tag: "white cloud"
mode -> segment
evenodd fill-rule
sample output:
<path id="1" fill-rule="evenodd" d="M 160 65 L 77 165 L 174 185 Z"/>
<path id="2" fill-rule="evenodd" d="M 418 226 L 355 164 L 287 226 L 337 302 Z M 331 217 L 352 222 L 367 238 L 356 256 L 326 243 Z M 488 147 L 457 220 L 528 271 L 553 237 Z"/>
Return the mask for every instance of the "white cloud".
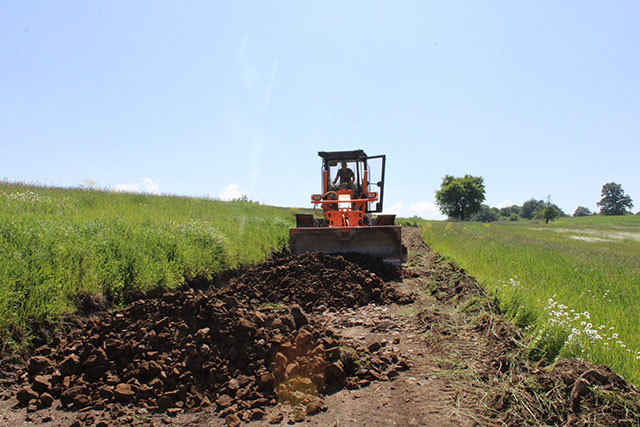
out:
<path id="1" fill-rule="evenodd" d="M 502 208 L 511 206 L 515 204 L 510 200 L 504 200 L 504 201 L 498 204 L 497 207 L 498 208 Z"/>
<path id="2" fill-rule="evenodd" d="M 154 183 L 152 179 L 147 177 L 143 177 L 141 181 L 133 184 L 118 184 L 114 187 L 115 191 L 122 192 L 136 193 L 140 193 L 159 194 L 159 189 L 158 184 Z"/>
<path id="3" fill-rule="evenodd" d="M 384 213 L 387 214 L 394 214 L 398 216 L 400 216 L 402 209 L 403 204 L 401 202 L 399 203 L 393 204 L 392 206 L 384 210 Z"/>
<path id="4" fill-rule="evenodd" d="M 238 184 L 232 183 L 222 189 L 219 194 L 219 198 L 224 201 L 228 201 L 241 198 L 243 196 L 247 196 L 247 193 L 239 190 Z"/>
<path id="5" fill-rule="evenodd" d="M 428 201 L 424 200 L 416 203 L 408 208 L 409 213 L 412 215 L 416 215 L 424 219 L 429 219 L 436 220 L 445 219 L 446 217 L 441 214 L 435 203 Z"/>

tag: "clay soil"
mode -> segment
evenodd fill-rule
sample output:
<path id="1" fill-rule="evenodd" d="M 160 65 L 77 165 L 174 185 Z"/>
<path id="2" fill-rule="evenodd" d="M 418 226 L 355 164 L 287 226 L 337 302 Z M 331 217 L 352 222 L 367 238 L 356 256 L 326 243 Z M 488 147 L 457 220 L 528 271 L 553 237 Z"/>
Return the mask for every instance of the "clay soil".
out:
<path id="1" fill-rule="evenodd" d="M 41 328 L 31 349 L 19 355 L 5 355 L 0 367 L 0 425 L 49 425 L 53 426 L 114 425 L 358 425 L 472 425 L 640 425 L 640 392 L 604 366 L 596 367 L 582 360 L 560 360 L 551 368 L 528 361 L 526 347 L 518 330 L 503 319 L 494 303 L 472 277 L 451 263 L 444 262 L 423 243 L 418 228 L 404 228 L 403 233 L 411 261 L 400 270 L 367 256 L 298 255 L 276 254 L 270 260 L 212 283 L 135 301 L 123 310 L 71 316 L 50 328 Z"/>

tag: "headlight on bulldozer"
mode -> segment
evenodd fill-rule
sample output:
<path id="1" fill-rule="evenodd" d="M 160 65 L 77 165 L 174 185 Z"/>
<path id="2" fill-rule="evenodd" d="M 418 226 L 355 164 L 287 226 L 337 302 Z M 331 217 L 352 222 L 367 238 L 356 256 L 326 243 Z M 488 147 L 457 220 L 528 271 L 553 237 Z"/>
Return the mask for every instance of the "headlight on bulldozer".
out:
<path id="1" fill-rule="evenodd" d="M 320 194 L 316 194 L 312 195 L 312 200 L 314 201 L 318 201 L 322 200 L 322 195 Z"/>
<path id="2" fill-rule="evenodd" d="M 375 192 L 367 192 L 366 194 L 367 198 L 377 198 L 377 193 Z"/>

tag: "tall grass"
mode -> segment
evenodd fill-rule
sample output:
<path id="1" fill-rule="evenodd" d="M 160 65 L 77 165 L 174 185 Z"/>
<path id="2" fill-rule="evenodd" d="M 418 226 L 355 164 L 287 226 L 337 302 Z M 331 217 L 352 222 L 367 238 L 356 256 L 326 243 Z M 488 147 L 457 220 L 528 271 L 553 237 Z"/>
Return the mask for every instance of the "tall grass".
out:
<path id="1" fill-rule="evenodd" d="M 156 288 L 171 289 L 194 277 L 210 277 L 240 264 L 249 264 L 263 259 L 268 252 L 284 243 L 290 226 L 295 222 L 293 210 L 240 201 L 226 202 L 195 198 L 115 193 L 91 190 L 50 188 L 6 183 L 0 185 L 0 332 L 3 345 L 22 342 L 29 322 L 51 319 L 74 310 L 79 296 L 86 295 L 104 298 L 111 304 L 119 305 L 128 298 Z"/>
<path id="2" fill-rule="evenodd" d="M 429 222 L 423 228 L 424 239 L 435 251 L 454 261 L 473 275 L 491 292 L 497 296 L 502 308 L 515 322 L 529 331 L 532 357 L 550 362 L 561 356 L 580 356 L 597 364 L 606 363 L 636 384 L 640 384 L 640 331 L 637 324 L 640 318 L 640 248 L 640 217 L 593 217 L 562 220 L 548 226 L 527 221 L 484 224 L 465 222 Z"/>

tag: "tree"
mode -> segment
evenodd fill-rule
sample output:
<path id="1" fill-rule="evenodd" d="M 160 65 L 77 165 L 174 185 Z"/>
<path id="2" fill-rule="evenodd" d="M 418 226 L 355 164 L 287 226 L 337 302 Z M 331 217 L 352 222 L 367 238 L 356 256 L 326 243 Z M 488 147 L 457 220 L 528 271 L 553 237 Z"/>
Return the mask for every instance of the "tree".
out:
<path id="1" fill-rule="evenodd" d="M 513 213 L 514 214 L 518 216 L 519 216 L 520 212 L 520 206 L 516 205 L 511 205 L 513 206 L 504 207 L 499 209 L 500 216 L 502 216 L 506 218 L 511 218 Z"/>
<path id="2" fill-rule="evenodd" d="M 591 211 L 587 208 L 586 207 L 578 206 L 575 211 L 573 215 L 573 217 L 589 216 L 592 215 Z"/>
<path id="3" fill-rule="evenodd" d="M 532 219 L 540 210 L 544 209 L 545 205 L 544 201 L 540 200 L 535 200 L 533 198 L 525 202 L 524 202 L 520 210 L 520 217 L 527 219 Z"/>
<path id="4" fill-rule="evenodd" d="M 600 214 L 605 215 L 623 215 L 627 213 L 627 209 L 631 209 L 633 206 L 632 200 L 629 195 L 625 195 L 624 191 L 619 183 L 610 182 L 603 185 L 601 192 L 602 199 L 596 204 L 601 207 Z"/>
<path id="5" fill-rule="evenodd" d="M 498 208 L 492 207 L 485 204 L 482 204 L 479 211 L 470 217 L 473 221 L 484 222 L 491 222 L 499 220 L 499 212 Z"/>
<path id="6" fill-rule="evenodd" d="M 485 189 L 482 177 L 475 177 L 468 174 L 463 177 L 454 177 L 448 174 L 443 178 L 440 190 L 436 191 L 436 202 L 441 212 L 447 215 L 451 218 L 463 220 L 467 219 L 472 215 L 480 210 L 481 204 L 485 199 Z"/>
<path id="7" fill-rule="evenodd" d="M 564 212 L 556 205 L 551 203 L 549 195 L 543 208 L 536 211 L 535 216 L 537 218 L 545 220 L 546 225 L 551 221 L 555 220 L 559 216 L 564 216 Z"/>

